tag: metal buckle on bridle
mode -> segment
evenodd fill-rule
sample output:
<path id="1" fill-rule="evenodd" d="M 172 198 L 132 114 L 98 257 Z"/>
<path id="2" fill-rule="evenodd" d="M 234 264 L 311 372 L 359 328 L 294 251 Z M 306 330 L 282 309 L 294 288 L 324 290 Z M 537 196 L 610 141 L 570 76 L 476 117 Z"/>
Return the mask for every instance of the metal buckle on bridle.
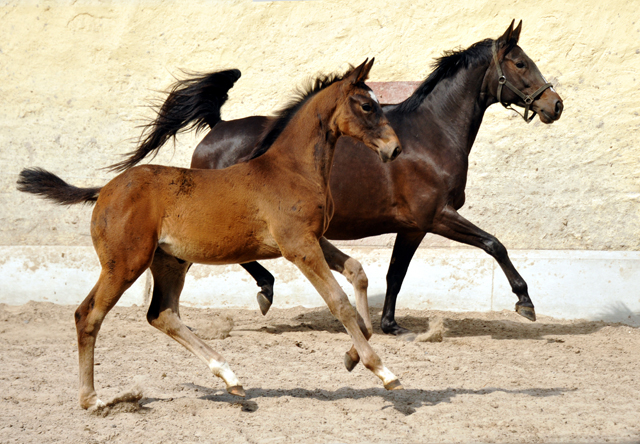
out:
<path id="1" fill-rule="evenodd" d="M 534 110 L 529 118 L 529 112 L 534 101 L 547 89 L 552 87 L 552 84 L 546 83 L 531 95 L 526 95 L 515 87 L 512 83 L 507 80 L 500 65 L 497 55 L 496 41 L 494 41 L 492 45 L 492 51 L 497 73 L 499 77 L 498 80 L 497 99 L 505 108 L 513 111 L 520 115 L 524 119 L 526 123 L 530 123 L 537 114 Z M 525 110 L 524 115 L 515 109 L 510 105 L 504 103 L 501 99 L 502 86 L 506 86 L 523 100 L 525 104 Z"/>

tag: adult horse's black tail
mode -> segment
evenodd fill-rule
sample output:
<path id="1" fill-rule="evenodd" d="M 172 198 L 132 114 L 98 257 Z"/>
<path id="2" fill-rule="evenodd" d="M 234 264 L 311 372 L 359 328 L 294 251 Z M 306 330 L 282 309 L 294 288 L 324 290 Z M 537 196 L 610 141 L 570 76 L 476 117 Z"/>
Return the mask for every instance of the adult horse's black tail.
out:
<path id="1" fill-rule="evenodd" d="M 145 126 L 137 149 L 125 155 L 126 159 L 107 168 L 112 171 L 123 171 L 135 165 L 151 153 L 155 156 L 160 148 L 171 138 L 176 136 L 178 132 L 194 129 L 201 130 L 207 125 L 212 128 L 221 120 L 220 113 L 221 108 L 228 98 L 227 94 L 241 75 L 240 70 L 232 69 L 202 75 L 176 82 L 172 87 L 166 100 L 159 109 L 157 117 L 151 122 Z"/>
<path id="2" fill-rule="evenodd" d="M 25 192 L 38 195 L 62 205 L 70 205 L 80 203 L 95 203 L 102 187 L 84 188 L 80 188 L 69 184 L 54 174 L 40 168 L 28 168 L 21 171 L 17 182 L 19 191 Z"/>

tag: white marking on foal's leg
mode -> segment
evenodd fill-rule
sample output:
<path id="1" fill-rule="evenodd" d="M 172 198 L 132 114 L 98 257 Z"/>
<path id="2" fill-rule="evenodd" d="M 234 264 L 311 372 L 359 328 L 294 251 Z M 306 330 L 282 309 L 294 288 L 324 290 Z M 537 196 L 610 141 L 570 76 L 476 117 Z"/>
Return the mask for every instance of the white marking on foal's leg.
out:
<path id="1" fill-rule="evenodd" d="M 234 373 L 231 369 L 227 362 L 221 362 L 214 359 L 210 359 L 209 366 L 214 375 L 220 377 L 226 383 L 227 387 L 242 386 Z"/>
<path id="2" fill-rule="evenodd" d="M 397 380 L 396 376 L 385 366 L 383 366 L 382 370 L 376 371 L 373 372 L 382 380 L 385 385 L 385 386 L 393 381 Z"/>
<path id="3" fill-rule="evenodd" d="M 105 407 L 106 407 L 106 403 L 99 399 L 97 399 L 94 405 L 90 407 L 89 408 L 88 410 L 92 412 L 102 409 Z"/>

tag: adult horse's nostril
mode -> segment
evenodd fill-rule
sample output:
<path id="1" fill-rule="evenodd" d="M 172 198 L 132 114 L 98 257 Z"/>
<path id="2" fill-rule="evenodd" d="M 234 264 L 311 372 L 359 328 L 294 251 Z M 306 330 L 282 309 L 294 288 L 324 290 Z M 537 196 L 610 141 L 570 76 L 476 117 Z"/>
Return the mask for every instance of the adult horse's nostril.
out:
<path id="1" fill-rule="evenodd" d="M 559 118 L 563 110 L 563 103 L 559 100 L 558 100 L 555 105 L 555 110 L 556 118 Z"/>

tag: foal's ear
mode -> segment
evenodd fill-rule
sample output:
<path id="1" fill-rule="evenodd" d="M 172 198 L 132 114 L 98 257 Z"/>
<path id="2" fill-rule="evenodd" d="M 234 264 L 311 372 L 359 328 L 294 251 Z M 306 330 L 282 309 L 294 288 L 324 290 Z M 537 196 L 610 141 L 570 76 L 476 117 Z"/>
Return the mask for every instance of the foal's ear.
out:
<path id="1" fill-rule="evenodd" d="M 364 62 L 353 70 L 349 75 L 347 79 L 351 84 L 356 84 L 362 82 L 364 82 L 367 78 L 370 70 L 373 65 L 375 58 L 374 58 L 369 62 L 368 57 Z"/>

